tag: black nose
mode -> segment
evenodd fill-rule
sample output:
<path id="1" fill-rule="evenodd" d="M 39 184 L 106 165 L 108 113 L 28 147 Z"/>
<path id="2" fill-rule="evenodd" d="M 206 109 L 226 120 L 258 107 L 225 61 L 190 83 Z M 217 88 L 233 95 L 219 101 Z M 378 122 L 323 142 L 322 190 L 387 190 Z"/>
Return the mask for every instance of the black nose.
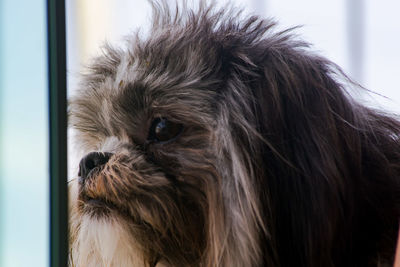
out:
<path id="1" fill-rule="evenodd" d="M 83 157 L 79 164 L 79 170 L 78 174 L 82 179 L 86 179 L 91 170 L 95 168 L 103 165 L 106 164 L 112 155 L 112 153 L 104 152 L 92 152 Z"/>

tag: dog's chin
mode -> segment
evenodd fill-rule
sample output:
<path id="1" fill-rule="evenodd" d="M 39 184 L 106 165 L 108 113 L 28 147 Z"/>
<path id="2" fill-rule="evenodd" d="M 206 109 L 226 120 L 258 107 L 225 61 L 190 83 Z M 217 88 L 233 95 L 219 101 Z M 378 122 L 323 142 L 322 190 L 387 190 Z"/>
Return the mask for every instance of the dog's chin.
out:
<path id="1" fill-rule="evenodd" d="M 73 181 L 70 184 L 70 240 L 71 247 L 70 252 L 69 266 L 108 266 L 112 267 L 121 266 L 146 266 L 142 251 L 131 236 L 127 219 L 123 213 L 122 208 L 102 198 L 93 198 L 88 196 L 82 191 L 77 182 Z"/>

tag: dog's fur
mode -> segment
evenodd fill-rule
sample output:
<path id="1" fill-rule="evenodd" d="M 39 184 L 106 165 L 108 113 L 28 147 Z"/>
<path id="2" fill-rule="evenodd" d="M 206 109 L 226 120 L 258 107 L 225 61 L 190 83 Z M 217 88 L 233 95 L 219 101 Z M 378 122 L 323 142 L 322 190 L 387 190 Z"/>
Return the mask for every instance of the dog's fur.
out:
<path id="1" fill-rule="evenodd" d="M 273 23 L 253 16 L 245 18 L 237 11 L 219 11 L 211 6 L 202 5 L 195 11 L 185 7 L 172 13 L 166 5 L 153 2 L 153 25 L 148 38 L 133 37 L 125 50 L 107 47 L 103 55 L 94 60 L 78 94 L 69 102 L 70 126 L 76 129 L 79 147 L 86 152 L 99 151 L 114 153 L 106 164 L 93 170 L 88 180 L 71 185 L 70 266 L 219 266 L 223 267 L 266 266 L 282 267 L 297 266 L 381 266 L 392 263 L 400 213 L 400 122 L 395 118 L 361 105 L 352 99 L 345 87 L 346 77 L 335 64 L 310 52 L 307 44 L 296 40 L 288 31 L 276 32 Z M 146 142 L 153 119 L 161 117 L 183 125 L 183 132 L 172 142 Z"/>

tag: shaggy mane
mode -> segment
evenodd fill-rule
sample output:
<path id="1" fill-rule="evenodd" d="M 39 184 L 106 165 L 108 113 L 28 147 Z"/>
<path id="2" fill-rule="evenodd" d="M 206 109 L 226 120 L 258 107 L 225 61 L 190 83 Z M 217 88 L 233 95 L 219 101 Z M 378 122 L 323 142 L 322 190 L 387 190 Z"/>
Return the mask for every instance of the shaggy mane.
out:
<path id="1" fill-rule="evenodd" d="M 234 8 L 223 10 L 202 1 L 194 11 L 183 3 L 172 10 L 165 2 L 151 1 L 153 8 L 153 25 L 147 37 L 132 36 L 123 50 L 105 46 L 104 54 L 94 60 L 82 82 L 81 89 L 69 104 L 70 125 L 79 132 L 77 141 L 86 152 L 107 151 L 115 154 L 99 173 L 102 184 L 89 184 L 83 189 L 94 195 L 101 193 L 116 206 L 123 205 L 125 217 L 110 212 L 113 224 L 95 222 L 106 230 L 120 221 L 118 236 L 124 236 L 124 230 L 132 236 L 132 240 L 122 240 L 131 247 L 137 247 L 140 255 L 130 261 L 144 260 L 146 265 L 154 266 L 159 262 L 167 266 L 272 266 L 276 267 L 295 266 L 313 267 L 326 266 L 380 266 L 393 263 L 400 211 L 400 123 L 398 117 L 368 107 L 351 98 L 350 88 L 355 86 L 337 65 L 311 51 L 308 44 L 293 36 L 293 29 L 276 31 L 274 22 L 254 16 L 245 16 Z M 141 140 L 147 136 L 148 124 L 157 116 L 165 116 L 184 125 L 186 129 L 177 140 L 162 146 L 145 146 Z M 102 242 L 84 242 L 83 237 L 101 238 L 100 231 L 82 232 L 96 216 L 87 216 L 85 209 L 74 208 L 71 244 L 77 260 L 82 258 L 76 236 L 88 247 Z M 102 251 L 112 251 L 102 248 L 94 252 L 87 249 L 98 263 Z M 114 140 L 110 149 L 105 148 L 110 139 Z M 115 240 L 116 247 L 123 246 Z"/>

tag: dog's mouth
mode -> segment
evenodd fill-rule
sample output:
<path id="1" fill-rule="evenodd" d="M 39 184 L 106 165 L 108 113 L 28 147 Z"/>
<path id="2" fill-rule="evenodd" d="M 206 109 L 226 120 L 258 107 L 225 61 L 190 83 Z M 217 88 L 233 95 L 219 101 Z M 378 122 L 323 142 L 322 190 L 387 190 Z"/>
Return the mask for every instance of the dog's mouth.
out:
<path id="1" fill-rule="evenodd" d="M 90 198 L 89 198 L 85 201 L 85 205 L 95 208 L 105 208 L 113 209 L 117 207 L 113 204 L 109 202 L 102 199 Z"/>
<path id="2" fill-rule="evenodd" d="M 87 213 L 98 216 L 108 216 L 112 213 L 117 213 L 124 216 L 125 217 L 130 217 L 129 213 L 127 209 L 113 202 L 102 197 L 95 197 L 89 196 L 83 192 L 79 195 L 80 203 L 81 203 L 80 207 L 82 211 L 82 212 Z"/>
<path id="3" fill-rule="evenodd" d="M 99 212 L 103 213 L 107 213 L 113 210 L 117 209 L 116 205 L 111 202 L 106 200 L 107 199 L 90 197 L 89 196 L 82 192 L 81 191 L 80 197 L 79 195 L 81 206 L 81 208 L 86 212 L 91 212 L 91 213 L 95 212 L 95 213 Z"/>
<path id="4" fill-rule="evenodd" d="M 108 178 L 103 172 L 106 165 L 102 165 L 91 169 L 91 170 L 84 175 L 80 171 L 78 180 L 79 188 L 78 198 L 79 202 L 78 206 L 81 212 L 93 216 L 109 217 L 118 214 L 130 218 L 132 217 L 125 204 L 119 197 L 109 184 Z"/>

